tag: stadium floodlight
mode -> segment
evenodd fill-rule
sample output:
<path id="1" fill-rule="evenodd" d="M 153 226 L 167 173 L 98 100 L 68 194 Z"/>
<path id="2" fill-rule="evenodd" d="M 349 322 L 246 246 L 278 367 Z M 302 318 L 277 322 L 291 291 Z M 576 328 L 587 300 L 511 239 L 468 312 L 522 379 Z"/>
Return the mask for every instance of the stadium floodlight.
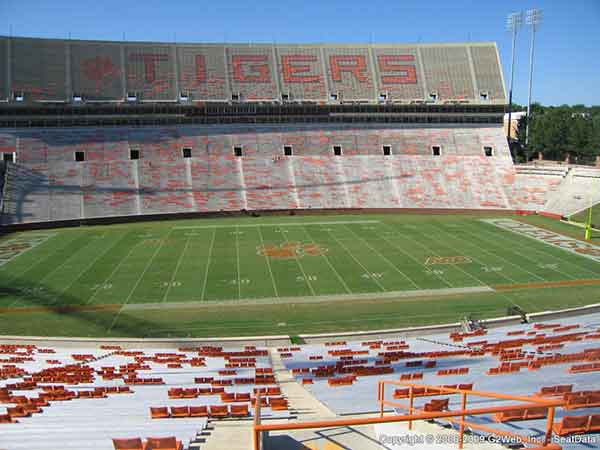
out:
<path id="1" fill-rule="evenodd" d="M 542 13 L 540 9 L 531 9 L 526 12 L 526 24 L 531 27 L 532 34 L 531 34 L 530 57 L 529 85 L 528 96 L 528 102 L 526 124 L 526 129 L 525 144 L 527 147 L 529 140 L 529 131 L 531 119 L 531 108 L 532 86 L 534 54 L 535 38 L 535 34 L 541 22 L 542 17 Z"/>
<path id="2" fill-rule="evenodd" d="M 507 19 L 507 28 L 512 34 L 512 47 L 511 68 L 511 72 L 509 92 L 508 118 L 507 135 L 508 140 L 510 140 L 511 130 L 512 96 L 513 88 L 514 72 L 514 68 L 516 48 L 516 44 L 517 30 L 521 27 L 523 20 L 523 11 L 510 14 Z"/>

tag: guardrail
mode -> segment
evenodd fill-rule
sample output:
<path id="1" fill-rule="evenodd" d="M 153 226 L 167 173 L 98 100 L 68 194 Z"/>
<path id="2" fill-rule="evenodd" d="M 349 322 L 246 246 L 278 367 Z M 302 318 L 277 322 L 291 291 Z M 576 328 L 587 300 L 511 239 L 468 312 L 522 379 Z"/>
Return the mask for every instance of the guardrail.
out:
<path id="1" fill-rule="evenodd" d="M 458 448 L 463 449 L 465 426 L 502 437 L 507 437 L 522 442 L 536 445 L 536 450 L 561 450 L 560 446 L 551 443 L 555 408 L 564 406 L 564 400 L 525 396 L 521 396 L 479 391 L 457 389 L 430 385 L 409 383 L 390 380 L 383 380 L 378 383 L 377 397 L 380 409 L 379 417 L 347 418 L 303 422 L 299 421 L 275 424 L 262 423 L 261 417 L 260 394 L 257 394 L 255 409 L 253 429 L 253 450 L 267 450 L 267 441 L 269 432 L 327 428 L 335 427 L 408 422 L 408 429 L 411 430 L 413 422 L 421 420 L 442 419 L 459 425 L 459 433 Z M 540 407 L 547 408 L 547 419 L 546 430 L 543 441 L 531 437 L 492 428 L 464 420 L 468 416 L 485 415 Z M 449 394 L 461 394 L 461 410 L 425 412 L 414 407 L 414 388 L 430 389 L 430 396 Z M 467 409 L 468 400 L 469 396 L 481 397 L 522 402 L 518 404 Z M 385 388 L 388 385 L 409 387 L 409 404 L 405 405 L 393 402 L 385 399 Z M 385 406 L 407 410 L 409 414 L 397 415 L 385 415 Z"/>
<path id="2" fill-rule="evenodd" d="M 378 402 L 380 406 L 380 417 L 384 416 L 385 406 L 400 409 L 407 410 L 409 414 L 418 413 L 422 411 L 414 407 L 414 392 L 415 388 L 425 389 L 425 394 L 418 397 L 429 397 L 447 394 L 461 394 L 461 409 L 457 411 L 451 411 L 452 414 L 445 416 L 446 421 L 459 425 L 459 449 L 463 448 L 465 425 L 472 429 L 515 439 L 518 442 L 523 442 L 540 445 L 540 440 L 527 436 L 495 429 L 464 420 L 466 416 L 525 410 L 531 408 L 547 408 L 547 421 L 545 434 L 542 446 L 548 446 L 552 438 L 552 427 L 554 419 L 555 408 L 564 406 L 565 402 L 562 398 L 552 400 L 540 397 L 511 395 L 491 392 L 469 390 L 440 386 L 412 383 L 390 380 L 383 380 L 378 382 Z M 467 410 L 468 396 L 489 398 L 499 400 L 508 400 L 522 402 L 521 404 L 505 406 L 500 406 Z M 402 386 L 409 388 L 408 405 L 396 403 L 385 399 L 385 385 Z M 407 429 L 412 430 L 412 423 L 414 419 L 409 419 Z M 460 417 L 460 419 L 453 418 Z"/>

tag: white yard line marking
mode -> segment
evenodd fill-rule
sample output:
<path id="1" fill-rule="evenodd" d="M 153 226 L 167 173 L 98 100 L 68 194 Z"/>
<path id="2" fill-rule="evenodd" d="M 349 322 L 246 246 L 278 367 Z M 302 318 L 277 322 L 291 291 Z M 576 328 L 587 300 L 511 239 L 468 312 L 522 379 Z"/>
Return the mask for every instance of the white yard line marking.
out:
<path id="1" fill-rule="evenodd" d="M 400 251 L 414 261 L 419 265 L 426 271 L 430 270 L 415 257 L 401 247 L 391 241 L 382 235 L 381 239 L 385 240 L 388 244 L 394 247 Z M 445 279 L 444 277 L 437 274 L 431 271 L 432 274 L 445 284 L 450 287 L 454 287 L 450 281 Z M 397 231 L 391 225 L 383 224 L 394 230 L 395 233 L 404 238 L 406 237 L 402 233 Z"/>
<path id="2" fill-rule="evenodd" d="M 294 258 L 296 261 L 301 271 L 304 278 L 305 282 L 308 286 L 310 291 L 313 296 L 316 296 L 316 293 L 312 284 L 307 276 L 301 263 L 296 253 L 294 253 Z M 282 233 L 284 232 L 280 229 L 282 231 L 281 234 L 285 236 L 285 243 L 288 243 L 289 241 L 287 237 L 287 233 Z"/>
<path id="3" fill-rule="evenodd" d="M 9 276 L 8 281 L 12 281 L 25 274 L 30 270 L 39 264 L 49 259 L 55 255 L 55 253 L 62 250 L 74 241 L 80 236 L 76 234 L 71 240 L 66 242 L 64 246 L 57 248 L 44 258 L 40 260 L 34 260 L 31 265 L 27 266 L 24 270 Z M 2 266 L 3 270 L 5 266 Z"/>
<path id="4" fill-rule="evenodd" d="M 335 268 L 325 253 L 320 254 L 325 260 L 345 289 L 349 294 L 353 294 L 353 292 L 348 286 L 343 278 Z M 303 230 L 305 234 L 313 244 L 316 244 L 316 242 L 312 236 L 310 235 L 305 227 L 302 227 Z"/>
<path id="5" fill-rule="evenodd" d="M 322 229 L 325 231 L 331 236 L 333 240 L 349 254 L 354 260 L 365 272 L 365 273 L 370 275 L 371 273 L 349 250 L 348 248 L 329 231 L 326 229 Z M 375 278 L 369 275 L 369 279 L 375 282 L 383 291 L 387 291 L 387 289 Z"/>
<path id="6" fill-rule="evenodd" d="M 164 238 L 151 257 L 148 261 L 144 269 L 126 298 L 124 302 L 112 322 L 111 325 L 107 331 L 109 334 L 116 323 L 120 315 L 124 308 L 132 297 L 143 278 L 146 273 L 151 266 L 155 258 L 162 248 L 170 235 L 172 231 L 171 229 Z"/>
<path id="7" fill-rule="evenodd" d="M 139 241 L 138 243 L 134 244 L 127 254 L 123 257 L 108 276 L 101 284 L 104 285 L 108 283 L 121 267 L 124 262 L 130 257 L 133 252 L 143 241 Z M 86 305 L 92 302 L 96 296 L 101 290 L 98 288 L 86 302 Z"/>
<path id="8" fill-rule="evenodd" d="M 477 278 L 464 270 L 458 265 L 451 266 L 456 268 L 473 279 L 480 283 L 484 286 L 487 286 L 487 284 Z M 432 250 L 428 247 L 414 239 L 410 242 L 413 242 L 419 245 L 427 251 L 431 253 L 436 256 L 441 256 Z M 501 292 L 498 292 L 499 295 L 504 298 L 510 303 L 515 306 L 522 308 L 514 302 L 505 294 Z"/>
<path id="9" fill-rule="evenodd" d="M 523 243 L 522 247 L 529 249 L 539 254 L 547 255 L 553 259 L 559 261 L 564 264 L 568 264 L 580 270 L 584 270 L 597 278 L 598 274 L 585 268 L 585 267 L 569 261 L 565 261 L 554 255 L 543 250 L 535 248 Z M 549 244 L 548 244 L 546 242 L 524 234 L 516 233 L 515 234 L 529 238 L 541 243 L 545 243 L 552 246 L 558 249 L 563 248 Z M 577 279 L 577 278 L 556 269 L 551 269 L 570 279 Z M 498 233 L 498 235 L 502 240 L 510 242 L 512 241 L 502 233 Z M 492 223 L 482 220 L 482 222 L 498 226 L 494 223 Z M 527 258 L 528 259 L 536 264 L 540 262 Z M 506 231 L 512 231 L 502 227 L 497 227 Z M 587 256 L 585 255 L 574 253 L 573 254 L 585 257 Z M 484 230 L 487 234 L 492 234 L 491 231 Z M 552 233 L 558 236 L 563 236 L 556 233 Z M 568 249 L 562 249 L 571 253 Z"/>
<path id="10" fill-rule="evenodd" d="M 206 266 L 205 274 L 204 279 L 201 297 L 201 300 L 204 301 L 205 299 L 205 294 L 207 285 L 209 269 L 212 259 L 212 254 L 215 240 L 216 232 L 216 227 L 213 231 L 213 234 L 209 250 L 208 259 Z"/>
<path id="11" fill-rule="evenodd" d="M 125 233 L 120 239 L 116 239 L 112 245 L 108 246 L 106 250 L 102 252 L 100 252 L 98 256 L 93 259 L 90 264 L 89 264 L 81 271 L 79 273 L 65 288 L 58 292 L 56 296 L 51 300 L 51 303 L 55 303 L 57 299 L 67 291 L 71 287 L 100 259 L 104 256 L 111 250 L 116 247 L 126 235 Z"/>
<path id="12" fill-rule="evenodd" d="M 0 247 L 10 246 L 10 245 L 20 241 L 27 241 L 29 239 L 34 242 L 27 242 L 31 245 L 29 247 L 15 254 L 11 257 L 7 259 L 0 259 L 0 269 L 3 269 L 6 264 L 21 256 L 31 250 L 48 241 L 48 240 L 57 235 L 54 233 L 52 234 L 30 235 L 20 236 L 4 241 L 0 242 Z"/>
<path id="13" fill-rule="evenodd" d="M 545 278 L 530 271 L 518 264 L 514 263 L 498 254 L 493 253 L 483 248 L 479 247 L 479 250 L 481 250 L 505 261 L 509 264 L 520 269 L 521 270 L 541 280 L 546 281 L 550 281 Z M 466 233 L 467 233 L 484 242 L 491 247 L 499 247 L 491 240 L 486 239 L 474 233 L 469 231 L 465 226 L 461 229 Z M 535 262 L 531 260 L 524 255 L 519 255 L 526 259 L 535 263 Z"/>
<path id="14" fill-rule="evenodd" d="M 184 256 L 188 248 L 189 244 L 191 240 L 191 237 L 187 237 L 186 243 L 178 259 L 178 261 L 174 270 L 168 286 L 164 296 L 163 295 L 162 303 L 166 302 L 174 282 L 180 266 Z"/>
<path id="15" fill-rule="evenodd" d="M 381 258 L 391 267 L 395 270 L 413 285 L 417 290 L 421 288 L 410 278 L 403 272 L 391 261 L 387 257 L 381 253 L 376 249 L 369 244 L 368 241 L 356 233 L 349 227 L 346 224 L 345 227 L 347 229 L 354 235 L 359 239 L 363 241 L 367 247 Z"/>
<path id="16" fill-rule="evenodd" d="M 61 268 L 82 250 L 92 243 L 92 240 L 89 240 L 88 242 L 65 258 L 63 262 L 54 268 L 40 279 L 36 281 L 34 287 L 43 287 L 42 282 L 46 280 L 50 276 L 54 273 Z M 9 307 L 12 307 L 21 300 L 18 298 L 10 304 Z M 76 240 L 74 239 L 68 243 L 69 244 Z"/>
<path id="17" fill-rule="evenodd" d="M 270 276 L 274 290 L 275 295 L 278 299 L 280 297 L 279 296 L 275 281 L 270 262 L 269 258 L 265 253 L 264 257 L 266 261 L 270 275 Z M 258 227 L 258 231 L 261 243 L 261 246 L 264 248 L 265 245 L 261 229 L 262 228 Z"/>
<path id="18" fill-rule="evenodd" d="M 462 272 L 479 283 L 483 285 L 487 285 L 488 284 L 484 282 L 475 276 L 466 271 L 459 266 L 461 265 L 456 264 L 451 266 Z M 428 247 L 415 240 L 411 242 L 416 242 L 424 248 L 429 251 L 432 252 L 432 255 L 437 256 L 442 256 L 436 252 L 432 250 Z M 448 246 L 444 243 L 442 243 L 442 245 L 446 245 L 450 250 L 456 251 L 456 249 L 451 248 L 453 247 Z M 432 240 L 431 235 L 429 236 L 430 240 Z"/>
<path id="19" fill-rule="evenodd" d="M 236 249 L 237 271 L 238 293 L 238 299 L 241 299 L 241 280 L 240 261 L 239 240 L 239 226 L 236 226 L 236 233 L 235 231 L 236 239 Z"/>
<path id="20" fill-rule="evenodd" d="M 342 225 L 347 224 L 376 224 L 381 222 L 377 220 L 364 220 L 362 221 L 341 221 L 319 222 L 305 222 L 275 223 L 253 224 L 247 224 L 235 225 L 238 227 L 269 227 L 294 226 L 317 225 L 334 225 L 338 224 Z M 174 229 L 202 229 L 225 228 L 231 228 L 233 225 L 207 225 L 203 226 L 178 226 L 172 228 Z"/>
<path id="21" fill-rule="evenodd" d="M 441 243 L 448 248 L 453 251 L 458 255 L 461 253 L 461 250 L 451 245 L 445 240 Z M 504 274 L 500 272 L 496 272 L 495 275 L 499 275 L 503 278 L 516 284 L 516 280 L 515 280 L 509 276 Z M 481 262 L 482 261 L 474 256 L 471 256 L 472 260 L 479 264 L 479 265 L 483 267 L 487 265 Z M 444 231 L 438 227 L 433 226 L 435 225 L 430 225 L 431 227 L 444 233 Z M 479 250 L 483 250 L 479 247 L 475 247 Z M 455 239 L 457 239 L 450 235 L 450 233 L 446 233 Z M 459 264 L 454 266 L 459 267 Z M 472 244 L 466 242 L 471 246 Z"/>
<path id="22" fill-rule="evenodd" d="M 440 256 L 439 253 L 438 253 L 434 251 L 429 247 L 425 245 L 413 238 L 411 241 L 412 242 L 422 247 L 423 248 L 432 255 L 436 256 Z M 451 267 L 455 268 L 459 270 L 470 277 L 483 285 L 488 285 L 476 277 L 466 272 L 458 265 L 452 265 Z M 408 238 L 409 237 L 403 236 L 404 237 Z"/>

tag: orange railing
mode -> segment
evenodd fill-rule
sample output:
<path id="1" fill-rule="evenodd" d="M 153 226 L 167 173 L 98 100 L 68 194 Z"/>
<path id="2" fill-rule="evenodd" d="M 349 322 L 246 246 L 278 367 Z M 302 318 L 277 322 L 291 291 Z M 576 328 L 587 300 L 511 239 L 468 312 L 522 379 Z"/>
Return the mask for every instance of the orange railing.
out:
<path id="1" fill-rule="evenodd" d="M 565 402 L 562 398 L 550 399 L 531 396 L 521 396 L 480 391 L 469 390 L 447 387 L 388 380 L 378 382 L 378 402 L 380 406 L 380 417 L 383 418 L 385 406 L 406 410 L 410 414 L 421 411 L 414 407 L 414 389 L 418 388 L 426 392 L 418 397 L 428 397 L 449 394 L 461 394 L 461 409 L 446 417 L 445 420 L 459 425 L 459 449 L 463 449 L 463 442 L 465 425 L 472 429 L 483 431 L 495 435 L 512 438 L 518 442 L 535 444 L 540 445 L 539 439 L 504 431 L 467 421 L 465 417 L 471 415 L 491 414 L 511 411 L 522 411 L 532 408 L 547 408 L 547 419 L 545 435 L 542 446 L 548 446 L 551 442 L 555 408 L 564 406 Z M 466 409 L 469 396 L 481 397 L 499 400 L 517 401 L 522 403 L 508 406 L 483 408 L 471 410 Z M 408 405 L 396 403 L 385 399 L 385 385 L 402 386 L 409 388 Z M 412 420 L 408 420 L 408 430 L 412 429 Z"/>
<path id="2" fill-rule="evenodd" d="M 263 440 L 270 431 L 290 431 L 295 430 L 367 425 L 374 424 L 408 422 L 408 428 L 412 430 L 412 422 L 421 420 L 440 419 L 459 424 L 459 431 L 458 448 L 463 448 L 465 426 L 501 437 L 507 437 L 520 442 L 538 445 L 535 449 L 560 450 L 560 446 L 550 444 L 552 436 L 552 427 L 555 408 L 564 406 L 564 400 L 502 394 L 497 393 L 457 389 L 387 380 L 379 382 L 377 399 L 380 406 L 380 412 L 379 417 L 323 420 L 319 421 L 275 423 L 269 424 L 261 422 L 260 393 L 257 394 L 254 419 L 253 434 L 253 450 L 263 450 Z M 528 436 L 520 435 L 469 422 L 464 418 L 468 416 L 485 415 L 541 407 L 547 408 L 547 420 L 546 431 L 543 441 Z M 461 410 L 425 412 L 414 407 L 414 396 L 412 391 L 416 388 L 431 389 L 430 396 L 450 394 L 461 394 Z M 399 404 L 385 399 L 385 385 L 405 386 L 409 388 L 409 405 Z M 467 409 L 468 396 L 473 396 L 520 402 L 516 404 Z M 386 406 L 407 410 L 408 414 L 400 415 L 396 414 L 385 416 L 384 411 Z"/>

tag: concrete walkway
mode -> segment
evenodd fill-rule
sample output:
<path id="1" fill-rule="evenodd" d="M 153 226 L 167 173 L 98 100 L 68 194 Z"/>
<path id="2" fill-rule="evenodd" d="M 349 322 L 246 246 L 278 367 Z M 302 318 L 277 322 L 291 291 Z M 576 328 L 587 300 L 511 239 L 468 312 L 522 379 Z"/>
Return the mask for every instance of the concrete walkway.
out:
<path id="1" fill-rule="evenodd" d="M 337 416 L 323 404 L 316 399 L 312 394 L 295 380 L 290 371 L 286 369 L 279 354 L 274 347 L 269 350 L 271 358 L 274 375 L 281 388 L 282 393 L 288 400 L 291 411 L 296 415 L 298 420 L 309 421 L 334 418 Z"/>
<path id="2" fill-rule="evenodd" d="M 190 444 L 190 450 L 251 450 L 252 446 L 252 432 L 253 420 L 236 420 L 234 421 L 215 421 L 210 423 L 208 428 L 204 433 L 203 439 L 198 442 L 205 441 L 197 446 Z"/>

